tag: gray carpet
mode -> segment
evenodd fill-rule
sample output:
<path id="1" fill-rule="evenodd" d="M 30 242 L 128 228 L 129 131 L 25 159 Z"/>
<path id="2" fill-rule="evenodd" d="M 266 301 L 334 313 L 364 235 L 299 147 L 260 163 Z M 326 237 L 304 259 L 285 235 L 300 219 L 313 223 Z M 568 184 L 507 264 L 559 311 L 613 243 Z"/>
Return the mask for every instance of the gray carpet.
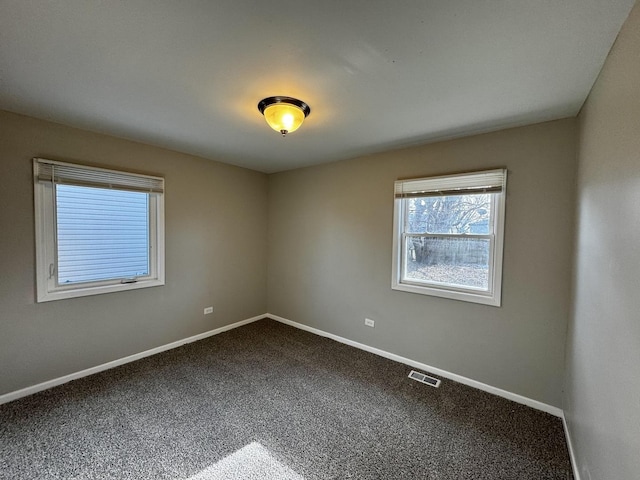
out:
<path id="1" fill-rule="evenodd" d="M 573 479 L 560 419 L 445 379 L 438 390 L 407 378 L 409 367 L 270 320 L 261 321 L 0 406 L 0 479 L 159 479 L 202 480 L 268 479 L 299 480 L 324 479 Z"/>

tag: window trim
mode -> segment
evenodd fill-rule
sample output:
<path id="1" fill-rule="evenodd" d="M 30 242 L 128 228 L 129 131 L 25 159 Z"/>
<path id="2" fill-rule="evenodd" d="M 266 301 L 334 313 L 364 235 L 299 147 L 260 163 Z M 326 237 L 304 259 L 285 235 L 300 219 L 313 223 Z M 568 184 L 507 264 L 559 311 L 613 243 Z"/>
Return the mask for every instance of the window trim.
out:
<path id="1" fill-rule="evenodd" d="M 164 204 L 164 178 L 56 161 L 39 158 L 33 158 L 36 268 L 36 303 L 159 286 L 165 284 Z M 143 191 L 149 194 L 149 232 L 150 248 L 149 275 L 137 278 L 135 283 L 122 283 L 123 279 L 118 279 L 59 285 L 51 278 L 50 265 L 57 265 L 55 244 L 56 228 L 55 183 L 83 186 L 92 186 L 133 191 Z M 47 170 L 50 166 L 59 166 L 61 170 L 68 168 L 71 173 L 67 176 L 57 176 Z M 93 178 L 90 184 L 76 175 L 84 173 Z"/>
<path id="2" fill-rule="evenodd" d="M 503 259 L 507 169 L 502 169 L 395 181 L 394 186 L 395 194 L 393 228 L 392 289 L 402 291 L 500 307 L 502 288 L 502 267 Z M 493 227 L 493 239 L 490 244 L 491 266 L 489 270 L 489 291 L 476 291 L 472 288 L 464 288 L 446 285 L 439 286 L 403 281 L 402 276 L 405 266 L 403 247 L 405 235 L 404 229 L 405 199 L 427 191 L 431 193 L 452 194 L 476 193 L 480 191 L 496 193 L 492 205 Z M 483 182 L 483 178 L 487 179 L 488 188 L 478 188 Z M 469 180 L 467 189 L 465 185 L 465 177 Z M 496 185 L 500 178 L 500 186 Z M 406 193 L 413 189 L 412 193 Z"/>

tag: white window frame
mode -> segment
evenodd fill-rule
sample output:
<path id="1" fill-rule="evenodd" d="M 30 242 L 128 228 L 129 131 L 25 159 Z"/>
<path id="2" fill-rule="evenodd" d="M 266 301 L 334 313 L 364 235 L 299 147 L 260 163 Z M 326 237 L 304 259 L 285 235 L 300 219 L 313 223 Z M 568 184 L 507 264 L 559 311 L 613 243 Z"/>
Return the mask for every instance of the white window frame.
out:
<path id="1" fill-rule="evenodd" d="M 33 158 L 36 256 L 36 302 L 43 302 L 165 285 L 164 259 L 165 255 L 164 238 L 164 178 L 93 167 L 38 158 Z M 62 184 L 117 189 L 149 193 L 149 243 L 150 251 L 149 266 L 150 270 L 148 275 L 131 279 L 122 278 L 61 285 L 57 283 L 56 209 L 55 184 Z"/>
<path id="2" fill-rule="evenodd" d="M 392 282 L 392 289 L 402 291 L 494 306 L 501 306 L 502 273 L 507 169 L 497 169 L 485 171 L 395 181 L 395 193 L 394 208 Z M 490 244 L 489 277 L 487 291 L 477 289 L 423 282 L 411 282 L 403 279 L 405 252 L 406 245 L 404 229 L 406 198 L 429 195 L 446 195 L 485 192 L 495 193 L 492 205 L 493 231 L 489 234 Z M 468 238 L 481 237 L 477 235 L 459 235 Z"/>

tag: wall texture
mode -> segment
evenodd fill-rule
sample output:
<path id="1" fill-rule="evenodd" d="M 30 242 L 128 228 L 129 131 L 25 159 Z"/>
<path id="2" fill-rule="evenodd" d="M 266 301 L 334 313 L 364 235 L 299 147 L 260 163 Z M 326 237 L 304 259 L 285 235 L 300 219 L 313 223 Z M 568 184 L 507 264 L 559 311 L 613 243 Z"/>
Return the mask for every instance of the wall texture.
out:
<path id="1" fill-rule="evenodd" d="M 264 313 L 266 309 L 266 265 L 267 177 L 263 174 L 187 155 L 0 111 L 0 272 L 0 395 Z M 37 304 L 35 300 L 35 261 L 32 166 L 31 158 L 36 156 L 63 161 L 79 162 L 165 176 L 166 182 L 165 209 L 166 233 L 166 286 Z M 203 307 L 214 305 L 214 314 L 203 316 Z"/>
<path id="2" fill-rule="evenodd" d="M 570 307 L 570 290 L 574 208 L 575 158 L 575 119 L 569 119 L 391 152 L 336 163 L 275 174 L 269 177 L 268 312 L 558 407 L 561 406 L 566 330 Z M 397 179 L 500 167 L 509 169 L 502 304 L 500 308 L 391 290 L 393 182 Z M 363 326 L 365 316 L 377 321 L 374 329 Z"/>
<path id="3" fill-rule="evenodd" d="M 638 478 L 640 470 L 640 154 L 640 4 L 637 4 L 627 20 L 579 117 L 579 158 L 578 213 L 574 305 L 574 312 L 568 335 L 567 350 L 567 371 L 565 412 L 582 480 Z"/>

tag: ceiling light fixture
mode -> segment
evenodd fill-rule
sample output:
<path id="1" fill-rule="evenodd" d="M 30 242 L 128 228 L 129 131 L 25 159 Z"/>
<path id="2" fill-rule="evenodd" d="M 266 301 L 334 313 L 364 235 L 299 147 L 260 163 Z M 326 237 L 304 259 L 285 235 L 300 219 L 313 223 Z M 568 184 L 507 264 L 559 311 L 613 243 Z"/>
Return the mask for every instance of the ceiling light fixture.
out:
<path id="1" fill-rule="evenodd" d="M 266 121 L 271 128 L 281 133 L 283 137 L 288 133 L 293 132 L 299 128 L 310 112 L 310 108 L 305 102 L 291 97 L 281 96 L 276 96 L 263 99 L 258 104 L 258 109 L 264 116 Z"/>

